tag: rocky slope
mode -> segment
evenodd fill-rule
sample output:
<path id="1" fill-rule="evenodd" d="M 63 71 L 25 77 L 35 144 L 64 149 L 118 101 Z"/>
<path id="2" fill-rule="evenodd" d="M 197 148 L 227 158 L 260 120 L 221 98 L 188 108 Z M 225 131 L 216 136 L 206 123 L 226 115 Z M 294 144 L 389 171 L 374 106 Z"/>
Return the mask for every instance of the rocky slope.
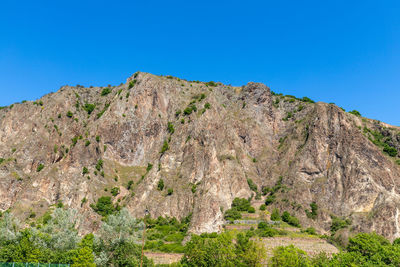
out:
<path id="1" fill-rule="evenodd" d="M 400 171 L 397 154 L 400 149 L 400 132 L 398 128 L 348 113 L 333 104 L 319 103 L 273 93 L 264 84 L 250 83 L 242 87 L 234 87 L 213 83 L 191 82 L 168 76 L 160 77 L 145 73 L 136 73 L 120 86 L 98 87 L 89 88 L 64 86 L 58 92 L 49 94 L 34 102 L 16 104 L 0 109 L 0 210 L 9 209 L 22 218 L 40 217 L 54 204 L 61 202 L 66 206 L 78 209 L 83 216 L 80 229 L 97 229 L 101 218 L 90 206 L 102 196 L 111 196 L 112 188 L 119 187 L 119 194 L 112 198 L 114 202 L 127 207 L 135 216 L 142 217 L 147 207 L 152 217 L 171 216 L 181 218 L 193 213 L 190 232 L 220 231 L 224 222 L 223 211 L 229 209 L 234 197 L 248 198 L 255 195 L 248 185 L 249 178 L 257 185 L 257 191 L 261 192 L 263 187 L 272 187 L 281 179 L 282 189 L 274 194 L 276 200 L 270 205 L 295 214 L 305 226 L 313 226 L 323 233 L 329 231 L 333 215 L 352 222 L 347 231 L 375 231 L 391 239 L 399 237 Z M 308 218 L 306 211 L 314 201 L 318 206 L 317 218 Z M 164 182 L 164 190 L 157 190 L 160 179 Z"/>

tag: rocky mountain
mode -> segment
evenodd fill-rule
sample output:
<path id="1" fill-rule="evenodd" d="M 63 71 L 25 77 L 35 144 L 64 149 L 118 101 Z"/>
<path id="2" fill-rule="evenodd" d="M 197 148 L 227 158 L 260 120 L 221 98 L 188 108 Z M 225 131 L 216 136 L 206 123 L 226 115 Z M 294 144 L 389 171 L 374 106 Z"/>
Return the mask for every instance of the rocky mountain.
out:
<path id="1" fill-rule="evenodd" d="M 400 149 L 400 128 L 362 117 L 356 112 L 349 113 L 334 105 L 274 93 L 264 84 L 250 83 L 241 87 L 234 87 L 212 82 L 188 81 L 169 76 L 158 76 L 140 72 L 127 79 L 126 83 L 118 86 L 98 87 L 64 86 L 55 93 L 49 94 L 34 102 L 28 101 L 1 108 L 0 116 L 0 210 L 9 210 L 28 223 L 43 215 L 50 207 L 59 203 L 78 210 L 83 215 L 80 227 L 82 231 L 96 229 L 101 222 L 101 216 L 95 211 L 100 197 L 109 195 L 115 205 L 126 206 L 133 215 L 143 217 L 146 208 L 152 217 L 173 216 L 180 219 L 192 213 L 192 218 L 189 231 L 194 233 L 220 231 L 224 223 L 224 211 L 229 209 L 235 197 L 267 200 L 268 210 L 277 207 L 297 216 L 304 227 L 313 226 L 321 233 L 329 233 L 333 219 L 347 225 L 346 232 L 375 231 L 392 240 L 400 236 L 399 217 L 400 191 L 400 162 L 397 156 Z"/>

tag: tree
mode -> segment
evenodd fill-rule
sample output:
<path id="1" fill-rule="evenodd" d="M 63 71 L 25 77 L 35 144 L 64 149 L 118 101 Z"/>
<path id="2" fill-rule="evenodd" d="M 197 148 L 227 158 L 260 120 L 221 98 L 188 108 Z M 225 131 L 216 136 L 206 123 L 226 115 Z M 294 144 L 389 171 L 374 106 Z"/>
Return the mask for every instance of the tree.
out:
<path id="1" fill-rule="evenodd" d="M 306 267 L 311 266 L 310 260 L 308 259 L 307 254 L 303 251 L 297 248 L 292 245 L 284 247 L 282 246 L 278 247 L 274 250 L 273 255 L 270 259 L 269 264 L 269 266 L 276 267 Z"/>
<path id="2" fill-rule="evenodd" d="M 271 218 L 272 221 L 280 221 L 281 219 L 281 217 L 278 209 L 275 208 L 271 214 L 270 218 Z"/>

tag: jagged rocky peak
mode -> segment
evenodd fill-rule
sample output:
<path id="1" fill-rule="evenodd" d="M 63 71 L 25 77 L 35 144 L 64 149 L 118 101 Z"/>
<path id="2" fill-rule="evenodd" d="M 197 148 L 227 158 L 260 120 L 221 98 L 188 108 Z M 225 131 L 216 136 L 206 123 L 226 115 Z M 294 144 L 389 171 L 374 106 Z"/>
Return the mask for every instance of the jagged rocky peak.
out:
<path id="1" fill-rule="evenodd" d="M 336 232 L 344 234 L 360 231 L 375 231 L 391 239 L 399 237 L 400 171 L 400 133 L 399 128 L 345 112 L 334 105 L 274 93 L 264 84 L 251 82 L 241 88 L 214 82 L 189 81 L 170 76 L 158 76 L 137 71 L 121 85 L 100 87 L 65 86 L 55 93 L 47 95 L 37 100 L 16 104 L 0 109 L 0 210 L 8 209 L 25 221 L 33 209 L 39 217 L 57 203 L 79 210 L 84 219 L 81 223 L 81 231 L 97 229 L 101 222 L 101 215 L 96 205 L 100 197 L 111 197 L 113 206 L 126 206 L 133 215 L 141 217 L 147 207 L 152 217 L 171 216 L 181 219 L 192 213 L 190 231 L 198 233 L 220 231 L 224 223 L 224 212 L 229 209 L 235 197 L 252 198 L 253 204 L 267 202 L 269 211 L 275 208 L 288 211 L 299 218 L 304 227 L 314 227 L 321 233 L 328 233 L 333 223 L 350 224 Z M 318 207 L 317 214 L 310 216 L 312 202 Z"/>

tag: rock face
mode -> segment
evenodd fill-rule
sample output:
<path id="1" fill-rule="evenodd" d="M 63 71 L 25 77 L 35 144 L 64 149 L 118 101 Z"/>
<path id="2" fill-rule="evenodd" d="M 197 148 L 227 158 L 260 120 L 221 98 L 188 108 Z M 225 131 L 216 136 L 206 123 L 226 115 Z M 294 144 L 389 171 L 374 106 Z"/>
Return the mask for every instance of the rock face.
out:
<path id="1" fill-rule="evenodd" d="M 171 216 L 181 218 L 193 213 L 190 231 L 195 233 L 220 231 L 224 222 L 223 211 L 229 209 L 234 197 L 248 198 L 254 195 L 246 180 L 251 179 L 257 186 L 259 192 L 264 187 L 273 187 L 281 177 L 283 189 L 276 194 L 276 201 L 270 205 L 295 214 L 305 226 L 312 226 L 323 232 L 329 231 L 332 216 L 352 219 L 351 231 L 375 231 L 391 239 L 399 237 L 400 169 L 396 161 L 400 145 L 399 128 L 360 117 L 345 112 L 333 104 L 315 103 L 302 99 L 274 94 L 264 84 L 250 83 L 240 88 L 211 83 L 191 82 L 171 77 L 160 77 L 145 73 L 136 73 L 120 86 L 87 88 L 66 86 L 34 102 L 15 104 L 0 110 L 0 210 L 9 209 L 22 218 L 27 218 L 34 211 L 39 217 L 51 206 L 61 201 L 66 206 L 78 209 L 85 219 L 81 223 L 81 229 L 92 230 L 98 227 L 100 218 L 89 205 L 102 196 L 111 196 L 111 189 L 118 186 L 120 193 L 112 200 L 127 207 L 135 216 L 142 217 L 147 207 L 152 217 Z M 319 206 L 317 219 L 308 218 L 305 212 L 313 201 Z M 160 179 L 164 182 L 164 190 L 157 190 Z"/>

